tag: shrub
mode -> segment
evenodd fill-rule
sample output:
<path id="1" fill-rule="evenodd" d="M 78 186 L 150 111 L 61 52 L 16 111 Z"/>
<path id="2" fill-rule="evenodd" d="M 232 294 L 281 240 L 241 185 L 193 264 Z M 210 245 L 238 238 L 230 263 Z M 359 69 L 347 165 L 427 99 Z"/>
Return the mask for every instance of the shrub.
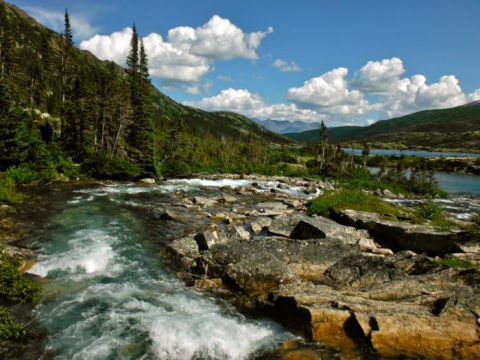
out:
<path id="1" fill-rule="evenodd" d="M 15 339 L 19 337 L 22 331 L 22 327 L 15 319 L 8 309 L 0 305 L 0 339 Z"/>
<path id="2" fill-rule="evenodd" d="M 443 217 L 443 213 L 441 207 L 436 203 L 431 200 L 433 199 L 428 199 L 425 201 L 416 209 L 416 213 L 417 217 L 423 220 L 435 220 L 440 219 Z"/>
<path id="3" fill-rule="evenodd" d="M 0 303 L 6 304 L 20 302 L 32 302 L 37 303 L 40 299 L 40 290 L 39 286 L 28 278 L 22 273 L 17 270 L 20 264 L 18 260 L 7 256 L 3 254 L 0 254 Z"/>

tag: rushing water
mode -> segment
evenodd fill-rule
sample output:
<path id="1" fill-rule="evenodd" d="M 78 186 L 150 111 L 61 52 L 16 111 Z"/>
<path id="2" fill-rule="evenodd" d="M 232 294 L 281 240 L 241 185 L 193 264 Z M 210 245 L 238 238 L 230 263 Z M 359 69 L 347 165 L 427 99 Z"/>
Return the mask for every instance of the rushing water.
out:
<path id="1" fill-rule="evenodd" d="M 408 150 L 386 149 L 370 149 L 370 155 L 396 156 L 413 156 L 431 158 L 441 158 L 454 157 L 463 158 L 467 157 L 480 158 L 480 153 L 472 153 L 450 152 L 442 152 L 414 150 Z M 354 155 L 361 155 L 363 150 L 355 148 L 344 148 L 344 151 L 350 154 L 352 151 Z"/>
<path id="2" fill-rule="evenodd" d="M 162 246 L 148 232 L 148 225 L 133 212 L 133 208 L 142 204 L 140 195 L 147 195 L 151 205 L 161 198 L 166 201 L 171 190 L 195 184 L 177 182 L 151 188 L 126 185 L 93 187 L 57 195 L 50 200 L 57 203 L 58 211 L 41 234 L 30 245 L 40 247 L 39 260 L 29 272 L 44 277 L 45 297 L 38 309 L 39 322 L 49 331 L 48 352 L 59 359 L 237 359 L 255 358 L 267 354 L 291 336 L 273 322 L 247 319 L 225 303 L 187 288 L 167 269 L 159 255 Z"/>

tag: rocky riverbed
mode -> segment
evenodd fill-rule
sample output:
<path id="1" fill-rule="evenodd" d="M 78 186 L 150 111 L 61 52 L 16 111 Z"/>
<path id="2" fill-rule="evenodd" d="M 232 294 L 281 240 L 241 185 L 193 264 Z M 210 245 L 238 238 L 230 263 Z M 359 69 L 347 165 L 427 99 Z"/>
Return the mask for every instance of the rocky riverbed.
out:
<path id="1" fill-rule="evenodd" d="M 403 356 L 442 359 L 480 359 L 480 271 L 473 269 L 468 270 L 441 265 L 433 258 L 438 255 L 455 254 L 473 261 L 479 261 L 480 248 L 477 243 L 463 243 L 460 231 L 442 232 L 425 225 L 415 225 L 383 220 L 374 214 L 345 211 L 336 217 L 337 222 L 326 218 L 307 215 L 305 206 L 310 194 L 316 194 L 333 184 L 297 179 L 261 179 L 235 187 L 222 187 L 220 195 L 202 197 L 181 190 L 174 192 L 177 202 L 161 215 L 166 221 L 182 223 L 196 221 L 191 218 L 209 219 L 203 228 L 171 241 L 168 248 L 176 261 L 179 278 L 201 291 L 208 291 L 228 298 L 247 310 L 268 313 L 289 328 L 312 340 L 333 346 L 346 355 L 361 351 L 385 357 Z M 268 182 L 276 184 L 267 191 L 262 185 Z M 288 191 L 293 186 L 296 192 Z"/>

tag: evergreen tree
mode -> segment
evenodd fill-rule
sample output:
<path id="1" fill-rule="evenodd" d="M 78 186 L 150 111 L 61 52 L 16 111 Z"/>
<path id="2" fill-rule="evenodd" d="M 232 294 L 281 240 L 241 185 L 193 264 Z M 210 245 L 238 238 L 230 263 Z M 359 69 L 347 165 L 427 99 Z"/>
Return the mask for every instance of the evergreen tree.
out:
<path id="1" fill-rule="evenodd" d="M 17 65 L 15 41 L 11 31 L 11 25 L 7 15 L 5 6 L 6 6 L 4 2 L 0 2 L 0 78 L 7 78 L 11 81 L 15 74 L 16 66 Z"/>
<path id="2" fill-rule="evenodd" d="M 320 169 L 321 171 L 324 167 L 326 158 L 326 153 L 328 145 L 328 131 L 324 121 L 321 122 L 320 133 L 320 152 L 319 157 Z"/>
<path id="3" fill-rule="evenodd" d="M 76 134 L 72 133 L 75 131 L 75 125 L 70 123 L 70 116 L 72 116 L 74 109 L 74 99 L 72 99 L 72 91 L 74 83 L 73 75 L 74 71 L 74 58 L 73 60 L 74 51 L 73 38 L 68 11 L 66 9 L 65 14 L 64 29 L 62 41 L 61 72 L 62 89 L 61 87 L 62 95 L 61 100 L 62 104 L 61 127 L 61 134 L 64 147 L 68 152 L 73 152 Z"/>
<path id="4" fill-rule="evenodd" d="M 150 84 L 148 68 L 148 60 L 144 46 L 143 41 L 139 42 L 137 31 L 134 24 L 132 30 L 131 48 L 127 60 L 127 64 L 131 94 L 132 112 L 132 117 L 129 132 L 130 155 L 132 159 L 143 171 L 142 176 L 152 176 L 156 175 L 155 166 L 155 155 L 153 131 L 153 115 L 152 100 L 150 90 Z"/>
<path id="5" fill-rule="evenodd" d="M 4 79 L 0 79 L 0 170 L 4 170 L 13 165 L 18 165 L 27 160 L 29 147 L 28 126 L 27 128 L 28 119 L 27 114 L 13 102 L 10 89 Z"/>

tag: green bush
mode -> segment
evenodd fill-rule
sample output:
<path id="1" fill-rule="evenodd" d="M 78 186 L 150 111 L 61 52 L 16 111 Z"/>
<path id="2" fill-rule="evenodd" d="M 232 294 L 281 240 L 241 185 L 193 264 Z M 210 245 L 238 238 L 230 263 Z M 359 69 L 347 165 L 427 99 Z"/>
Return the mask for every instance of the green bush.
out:
<path id="1" fill-rule="evenodd" d="M 326 191 L 321 195 L 309 203 L 309 213 L 325 216 L 329 216 L 332 210 L 337 210 L 350 209 L 359 211 L 374 212 L 384 215 L 395 217 L 401 214 L 405 209 L 399 206 L 391 204 L 371 194 L 369 194 L 361 190 L 344 189 L 340 191 Z"/>
<path id="2" fill-rule="evenodd" d="M 20 193 L 16 190 L 16 186 L 15 181 L 9 174 L 0 172 L 0 202 L 5 202 L 11 204 L 17 203 L 24 199 L 24 195 Z"/>
<path id="3" fill-rule="evenodd" d="M 22 327 L 15 319 L 8 309 L 0 305 L 0 339 L 15 339 L 21 336 Z"/>
<path id="4" fill-rule="evenodd" d="M 136 165 L 126 159 L 118 157 L 116 158 L 111 158 L 101 153 L 96 153 L 87 160 L 82 165 L 85 171 L 89 173 L 93 177 L 102 179 L 123 180 L 133 179 L 139 177 L 141 173 L 141 169 Z"/>
<path id="5" fill-rule="evenodd" d="M 31 183 L 38 180 L 38 174 L 32 167 L 31 163 L 23 163 L 22 165 L 10 167 L 6 172 L 15 182 L 17 184 L 26 184 Z"/>
<path id="6" fill-rule="evenodd" d="M 0 303 L 4 304 L 8 304 L 20 302 L 32 302 L 37 303 L 40 299 L 40 290 L 39 286 L 28 278 L 22 273 L 17 270 L 20 264 L 18 260 L 7 256 L 3 254 L 0 254 Z"/>
<path id="7" fill-rule="evenodd" d="M 416 216 L 423 220 L 434 220 L 439 219 L 443 217 L 443 212 L 441 207 L 436 203 L 431 200 L 433 199 L 426 199 L 416 210 Z"/>

